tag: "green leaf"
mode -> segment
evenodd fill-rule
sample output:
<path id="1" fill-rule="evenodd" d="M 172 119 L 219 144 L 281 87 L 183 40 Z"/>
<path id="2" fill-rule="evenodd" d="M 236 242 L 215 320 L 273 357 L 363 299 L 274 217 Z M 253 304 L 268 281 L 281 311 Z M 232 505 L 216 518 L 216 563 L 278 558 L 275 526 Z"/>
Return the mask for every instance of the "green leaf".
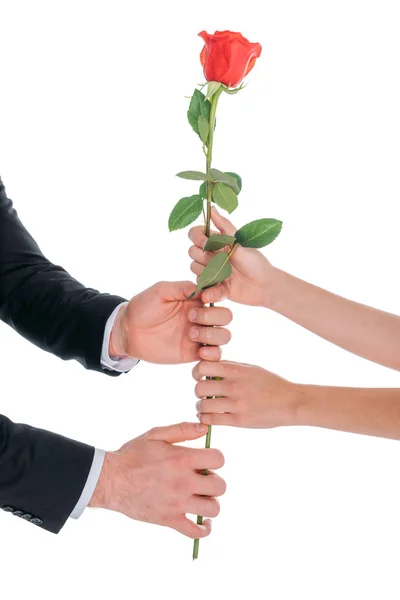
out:
<path id="1" fill-rule="evenodd" d="M 198 280 L 196 291 L 197 294 L 201 289 L 205 289 L 223 281 L 231 275 L 232 270 L 228 254 L 225 252 L 219 252 L 209 262 L 204 269 Z"/>
<path id="2" fill-rule="evenodd" d="M 215 251 L 223 249 L 226 245 L 235 245 L 236 239 L 234 236 L 218 234 L 212 234 L 208 239 L 203 249 L 205 251 Z"/>
<path id="3" fill-rule="evenodd" d="M 211 177 L 214 182 L 220 182 L 228 185 L 237 195 L 240 191 L 239 187 L 235 177 L 229 174 L 227 174 L 217 169 L 211 168 L 210 171 Z"/>
<path id="4" fill-rule="evenodd" d="M 198 124 L 199 134 L 203 144 L 206 144 L 208 139 L 209 133 L 209 123 L 207 119 L 201 114 L 198 119 Z"/>
<path id="5" fill-rule="evenodd" d="M 212 194 L 214 202 L 221 208 L 225 210 L 229 213 L 231 213 L 237 208 L 238 204 L 238 200 L 237 196 L 233 190 L 229 186 L 224 183 L 215 183 L 213 186 Z"/>
<path id="6" fill-rule="evenodd" d="M 197 171 L 193 171 L 189 170 L 191 171 L 185 171 L 177 173 L 177 176 L 184 179 L 193 180 L 197 180 L 204 181 L 208 179 L 207 175 L 205 173 Z"/>
<path id="7" fill-rule="evenodd" d="M 185 227 L 197 219 L 197 217 L 201 214 L 203 207 L 203 199 L 198 195 L 192 195 L 194 196 L 181 198 L 171 212 L 168 223 L 170 232 L 171 231 L 177 230 Z"/>
<path id="8" fill-rule="evenodd" d="M 206 199 L 207 197 L 207 183 L 205 180 L 200 186 L 199 190 L 199 194 L 202 198 Z"/>
<path id="9" fill-rule="evenodd" d="M 208 87 L 206 97 L 207 100 L 210 99 L 221 86 L 221 82 L 212 81 L 208 83 Z"/>
<path id="10" fill-rule="evenodd" d="M 274 219 L 269 219 L 260 219 L 249 223 L 238 230 L 235 235 L 237 241 L 241 246 L 255 248 L 260 248 L 272 243 L 279 234 L 282 228 L 282 221 Z"/>
<path id="11" fill-rule="evenodd" d="M 236 193 L 239 194 L 242 190 L 242 178 L 237 174 L 233 172 L 225 172 L 225 175 L 228 175 L 234 177 L 237 183 L 239 192 L 238 190 Z"/>
<path id="12" fill-rule="evenodd" d="M 194 131 L 199 135 L 200 135 L 198 124 L 199 116 L 201 115 L 205 117 L 207 121 L 209 121 L 211 106 L 210 100 L 206 100 L 205 95 L 200 91 L 196 89 L 193 94 L 190 102 L 189 107 L 187 114 L 188 120 Z"/>

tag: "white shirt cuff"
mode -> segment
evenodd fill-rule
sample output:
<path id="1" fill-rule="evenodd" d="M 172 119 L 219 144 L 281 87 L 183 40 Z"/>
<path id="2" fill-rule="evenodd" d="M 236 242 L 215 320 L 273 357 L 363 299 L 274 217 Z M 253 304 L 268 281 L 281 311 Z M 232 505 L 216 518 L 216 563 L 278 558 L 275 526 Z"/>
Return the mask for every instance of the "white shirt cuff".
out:
<path id="1" fill-rule="evenodd" d="M 92 465 L 85 486 L 77 503 L 70 516 L 70 518 L 77 519 L 81 516 L 83 512 L 88 505 L 92 497 L 98 482 L 103 465 L 105 456 L 105 451 L 103 450 L 95 449 Z"/>
<path id="2" fill-rule="evenodd" d="M 101 357 L 101 364 L 103 368 L 119 372 L 127 372 L 137 365 L 140 359 L 130 357 L 115 359 L 110 357 L 108 352 L 111 333 L 118 312 L 121 307 L 127 304 L 127 302 L 123 302 L 114 309 L 107 321 L 104 334 Z"/>

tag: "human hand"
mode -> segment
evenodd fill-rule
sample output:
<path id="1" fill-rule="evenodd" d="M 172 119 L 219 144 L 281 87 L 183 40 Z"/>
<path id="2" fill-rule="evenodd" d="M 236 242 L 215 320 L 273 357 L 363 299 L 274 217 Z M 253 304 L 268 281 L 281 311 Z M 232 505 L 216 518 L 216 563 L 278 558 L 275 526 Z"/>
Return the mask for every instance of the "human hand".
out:
<path id="1" fill-rule="evenodd" d="M 300 387 L 260 367 L 227 361 L 216 363 L 201 361 L 193 368 L 193 376 L 196 381 L 195 393 L 200 399 L 196 405 L 198 416 L 201 422 L 208 425 L 226 425 L 251 428 L 269 428 L 286 425 L 295 425 L 297 420 L 297 413 L 301 397 Z M 205 377 L 217 377 L 221 380 L 202 379 Z"/>
<path id="2" fill-rule="evenodd" d="M 217 497 L 223 495 L 226 490 L 225 480 L 212 471 L 206 476 L 198 472 L 204 469 L 220 469 L 224 463 L 224 458 L 221 452 L 215 449 L 196 449 L 173 445 L 179 442 L 196 439 L 205 435 L 207 427 L 199 423 L 183 423 L 164 427 L 158 427 L 127 443 L 117 452 L 107 452 L 98 484 L 89 505 L 119 512 L 135 520 L 171 527 L 181 533 L 195 539 L 205 537 L 211 532 L 211 522 L 208 518 L 199 526 L 186 517 L 186 513 L 203 515 L 207 517 L 217 517 L 220 509 Z"/>
<path id="3" fill-rule="evenodd" d="M 226 298 L 239 303 L 255 306 L 266 306 L 272 280 L 274 276 L 275 270 L 271 264 L 259 250 L 242 247 L 238 245 L 231 256 L 232 276 L 220 285 L 204 290 L 201 297 L 204 303 L 221 301 Z M 204 252 L 203 248 L 207 240 L 202 226 L 192 228 L 189 232 L 189 237 L 194 245 L 189 248 L 189 256 L 193 259 L 190 268 L 197 276 L 201 274 L 205 266 L 216 253 Z M 218 212 L 215 207 L 212 207 L 211 220 L 221 234 L 232 235 L 236 234 L 236 229 L 232 223 Z"/>
<path id="4" fill-rule="evenodd" d="M 228 325 L 232 319 L 232 314 L 229 309 L 221 307 L 205 307 L 200 298 L 186 300 L 196 287 L 192 282 L 159 282 L 136 296 L 126 305 L 122 306 L 118 313 L 110 340 L 109 354 L 113 356 L 129 356 L 160 364 L 172 364 L 192 362 L 202 358 L 212 361 L 218 361 L 222 357 L 219 346 L 229 343 L 231 336 L 230 332 L 222 326 Z"/>

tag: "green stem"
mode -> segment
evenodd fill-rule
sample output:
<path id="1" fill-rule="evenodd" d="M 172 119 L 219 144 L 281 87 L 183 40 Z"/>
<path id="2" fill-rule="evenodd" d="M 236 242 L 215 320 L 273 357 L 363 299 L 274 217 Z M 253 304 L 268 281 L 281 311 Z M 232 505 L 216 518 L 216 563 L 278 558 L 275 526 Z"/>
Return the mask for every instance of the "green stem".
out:
<path id="1" fill-rule="evenodd" d="M 209 178 L 210 172 L 212 162 L 212 158 L 214 134 L 216 113 L 218 101 L 220 96 L 223 91 L 223 87 L 221 86 L 210 99 L 211 106 L 209 122 L 209 128 L 208 147 L 206 155 L 206 173 Z M 205 236 L 210 237 L 211 213 L 212 189 L 212 184 L 208 179 L 207 184 L 207 204 L 205 224 Z M 212 426 L 209 424 L 207 432 L 205 445 L 206 449 L 210 448 L 211 442 Z M 193 549 L 193 560 L 198 559 L 199 545 L 199 539 L 195 539 Z M 200 525 L 203 523 L 203 517 L 199 515 L 197 518 L 197 524 Z M 205 470 L 202 474 L 207 475 L 209 471 Z M 209 304 L 212 308 L 213 303 Z M 207 377 L 208 380 L 213 378 Z"/>
<path id="2" fill-rule="evenodd" d="M 222 85 L 210 99 L 211 106 L 209 122 L 209 128 L 208 147 L 206 159 L 206 173 L 209 177 L 212 161 L 213 145 L 216 111 L 219 98 L 223 90 Z M 205 236 L 210 237 L 211 209 L 212 189 L 212 185 L 210 181 L 207 181 L 207 211 L 205 231 Z"/>

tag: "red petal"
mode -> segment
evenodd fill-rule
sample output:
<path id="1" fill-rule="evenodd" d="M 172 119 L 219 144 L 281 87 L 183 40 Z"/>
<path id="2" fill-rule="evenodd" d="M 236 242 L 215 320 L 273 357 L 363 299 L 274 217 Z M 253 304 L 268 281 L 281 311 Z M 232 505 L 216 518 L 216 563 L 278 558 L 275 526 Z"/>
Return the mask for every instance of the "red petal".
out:
<path id="1" fill-rule="evenodd" d="M 206 60 L 206 46 L 204 46 L 200 54 L 200 60 L 203 67 L 204 67 Z"/>
<path id="2" fill-rule="evenodd" d="M 257 59 L 257 57 L 253 57 L 250 61 L 246 71 L 245 73 L 245 77 L 251 71 L 255 64 Z"/>

